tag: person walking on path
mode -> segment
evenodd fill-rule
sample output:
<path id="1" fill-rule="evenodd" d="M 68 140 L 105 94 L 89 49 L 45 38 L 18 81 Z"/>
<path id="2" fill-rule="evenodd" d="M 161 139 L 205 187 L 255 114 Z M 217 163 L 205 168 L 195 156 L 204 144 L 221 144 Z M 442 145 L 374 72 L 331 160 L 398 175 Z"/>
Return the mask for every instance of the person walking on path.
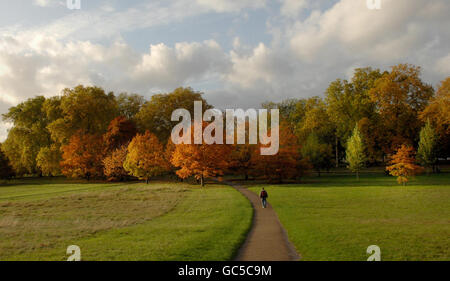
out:
<path id="1" fill-rule="evenodd" d="M 263 208 L 266 208 L 267 204 L 268 193 L 267 192 L 263 187 L 262 190 L 260 194 L 260 196 L 262 203 Z"/>

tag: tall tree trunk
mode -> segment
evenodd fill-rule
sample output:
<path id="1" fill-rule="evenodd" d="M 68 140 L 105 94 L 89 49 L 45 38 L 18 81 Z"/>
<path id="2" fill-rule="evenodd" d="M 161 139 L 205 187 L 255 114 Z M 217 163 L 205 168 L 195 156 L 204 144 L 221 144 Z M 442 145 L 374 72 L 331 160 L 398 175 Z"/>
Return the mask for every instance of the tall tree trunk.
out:
<path id="1" fill-rule="evenodd" d="M 202 173 L 201 178 L 201 186 L 204 187 L 204 177 Z"/>

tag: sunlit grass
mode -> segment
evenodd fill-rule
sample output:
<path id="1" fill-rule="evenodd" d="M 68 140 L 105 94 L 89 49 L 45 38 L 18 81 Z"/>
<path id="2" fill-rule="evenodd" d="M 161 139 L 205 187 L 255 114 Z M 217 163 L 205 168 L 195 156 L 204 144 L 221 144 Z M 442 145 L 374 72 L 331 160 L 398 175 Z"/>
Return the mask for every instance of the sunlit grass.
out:
<path id="1" fill-rule="evenodd" d="M 335 176 L 306 178 L 303 184 L 290 185 L 266 186 L 270 196 L 269 200 L 272 204 L 286 229 L 290 239 L 295 245 L 304 260 L 366 260 L 368 256 L 366 250 L 369 245 L 378 245 L 381 249 L 383 260 L 450 260 L 450 174 L 428 176 L 421 176 L 414 179 L 405 187 L 400 186 L 395 182 L 395 178 L 381 175 L 364 176 L 359 182 L 352 176 Z M 256 192 L 260 190 L 261 185 L 251 188 Z"/>
<path id="2" fill-rule="evenodd" d="M 104 184 L 50 183 L 40 184 L 39 179 L 34 186 L 32 182 L 21 185 L 0 187 L 0 260 L 67 260 L 66 247 L 73 244 L 80 246 L 83 260 L 210 260 L 226 260 L 231 258 L 243 240 L 250 224 L 252 211 L 248 202 L 236 191 L 228 187 L 212 185 L 204 189 L 182 183 L 122 184 Z"/>

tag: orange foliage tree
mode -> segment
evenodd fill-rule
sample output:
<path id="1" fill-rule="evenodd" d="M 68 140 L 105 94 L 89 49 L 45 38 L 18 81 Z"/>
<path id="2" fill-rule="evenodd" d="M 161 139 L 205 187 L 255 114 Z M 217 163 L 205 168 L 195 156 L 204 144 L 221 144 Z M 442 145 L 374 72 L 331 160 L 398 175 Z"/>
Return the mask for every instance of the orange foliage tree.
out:
<path id="1" fill-rule="evenodd" d="M 113 151 L 110 155 L 106 156 L 103 160 L 104 172 L 105 175 L 109 181 L 120 181 L 124 180 L 128 176 L 128 172 L 124 169 L 123 165 L 126 159 L 127 153 L 127 146 L 123 144 L 123 146 Z"/>
<path id="2" fill-rule="evenodd" d="M 410 177 L 422 172 L 423 168 L 415 164 L 415 153 L 414 148 L 410 146 L 402 145 L 393 156 L 390 162 L 390 166 L 386 168 L 392 176 L 397 176 L 397 183 L 405 185 L 408 181 Z"/>
<path id="3" fill-rule="evenodd" d="M 252 162 L 255 174 L 260 175 L 271 181 L 275 181 L 282 182 L 283 179 L 294 178 L 299 174 L 299 168 L 306 167 L 299 162 L 300 158 L 298 139 L 292 131 L 290 127 L 285 124 L 280 124 L 279 133 L 279 152 L 275 155 L 260 155 L 260 149 L 254 150 L 252 157 Z M 259 147 L 262 147 L 266 145 L 260 144 Z"/>
<path id="4" fill-rule="evenodd" d="M 105 143 L 106 149 L 109 153 L 119 148 L 123 145 L 128 144 L 131 140 L 136 134 L 137 132 L 135 124 L 131 121 L 122 116 L 119 116 L 112 120 L 109 125 L 107 131 L 103 136 Z"/>
<path id="5" fill-rule="evenodd" d="M 156 136 L 148 131 L 144 134 L 137 134 L 133 139 L 128 146 L 127 151 L 128 152 L 123 166 L 127 172 L 128 172 L 132 175 L 144 180 L 148 183 L 149 179 L 162 174 L 169 169 L 169 164 L 166 160 L 165 155 L 164 148 Z"/>
<path id="6" fill-rule="evenodd" d="M 96 135 L 84 134 L 80 131 L 71 137 L 69 143 L 62 147 L 63 154 L 61 164 L 62 173 L 67 177 L 82 178 L 90 179 L 92 177 L 99 177 L 103 176 L 103 170 L 102 163 L 104 147 L 102 138 Z"/>
<path id="7" fill-rule="evenodd" d="M 206 144 L 203 140 L 203 144 L 194 144 L 193 139 L 190 144 L 177 144 L 172 156 L 171 163 L 176 167 L 181 168 L 175 172 L 182 179 L 193 176 L 198 180 L 200 180 L 201 186 L 204 186 L 204 179 L 210 177 L 221 176 L 230 165 L 229 156 L 231 152 L 231 145 L 221 144 Z M 203 126 L 204 128 L 207 124 L 205 122 Z M 191 130 L 193 133 L 193 128 Z"/>

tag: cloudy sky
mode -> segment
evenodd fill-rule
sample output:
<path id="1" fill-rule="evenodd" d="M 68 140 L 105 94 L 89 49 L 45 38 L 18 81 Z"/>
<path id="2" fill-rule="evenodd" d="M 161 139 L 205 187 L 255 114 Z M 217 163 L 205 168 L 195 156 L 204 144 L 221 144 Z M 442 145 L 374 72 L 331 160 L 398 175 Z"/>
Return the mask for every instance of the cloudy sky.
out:
<path id="1" fill-rule="evenodd" d="M 220 108 L 257 107 L 266 100 L 278 101 L 292 97 L 308 97 L 323 94 L 329 82 L 337 78 L 348 78 L 356 67 L 372 66 L 384 69 L 396 64 L 406 62 L 423 66 L 423 79 L 434 86 L 450 74 L 450 0 L 381 0 L 381 10 L 368 9 L 366 0 L 175 0 L 156 1 L 81 0 L 81 10 L 68 10 L 65 0 L 26 0 L 4 1 L 0 3 L 0 113 L 28 98 L 38 95 L 52 96 L 59 94 L 62 89 L 80 84 L 101 86 L 110 91 L 139 93 L 147 97 L 155 93 L 169 91 L 180 86 L 190 86 L 205 93 L 209 102 Z M 0 141 L 4 139 L 8 125 L 0 122 Z"/>

